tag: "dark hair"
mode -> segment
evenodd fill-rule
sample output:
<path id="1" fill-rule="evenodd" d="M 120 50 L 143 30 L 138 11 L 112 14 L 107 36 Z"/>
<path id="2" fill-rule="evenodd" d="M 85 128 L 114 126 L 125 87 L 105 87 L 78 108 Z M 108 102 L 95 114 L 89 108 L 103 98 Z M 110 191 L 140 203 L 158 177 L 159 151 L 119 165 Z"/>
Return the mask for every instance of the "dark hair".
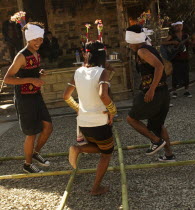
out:
<path id="1" fill-rule="evenodd" d="M 84 50 L 87 54 L 86 58 L 85 56 L 86 62 L 86 64 L 89 64 L 95 66 L 100 66 L 105 67 L 106 57 L 105 47 L 104 44 L 97 40 L 98 41 L 92 41 L 85 44 L 85 48 Z"/>
<path id="2" fill-rule="evenodd" d="M 52 32 L 51 31 L 47 31 L 46 33 L 45 31 L 45 35 L 51 34 L 52 36 Z"/>
<path id="3" fill-rule="evenodd" d="M 142 31 L 142 26 L 137 24 L 135 25 L 133 25 L 126 29 L 126 31 L 131 31 L 137 33 L 141 33 Z"/>
<path id="4" fill-rule="evenodd" d="M 38 26 L 43 29 L 44 29 L 44 24 L 39 22 L 28 22 L 22 29 L 22 31 L 24 31 L 28 29 L 28 24 L 30 24 Z"/>

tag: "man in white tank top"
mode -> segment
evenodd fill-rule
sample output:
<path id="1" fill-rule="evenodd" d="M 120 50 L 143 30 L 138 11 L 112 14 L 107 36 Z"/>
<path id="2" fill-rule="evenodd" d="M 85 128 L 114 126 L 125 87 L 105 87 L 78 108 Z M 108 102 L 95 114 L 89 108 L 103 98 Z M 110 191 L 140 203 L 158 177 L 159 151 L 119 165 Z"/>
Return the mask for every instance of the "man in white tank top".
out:
<path id="1" fill-rule="evenodd" d="M 78 113 L 77 120 L 77 125 L 82 133 L 84 137 L 88 142 L 88 144 L 80 146 L 71 146 L 69 152 L 69 161 L 73 168 L 76 168 L 76 163 L 79 153 L 101 153 L 100 160 L 97 169 L 96 176 L 91 192 L 92 195 L 96 195 L 105 193 L 108 191 L 108 187 L 104 187 L 100 185 L 104 175 L 108 167 L 114 147 L 114 144 L 111 124 L 112 126 L 113 118 L 117 112 L 116 107 L 110 98 L 108 94 L 108 89 L 110 85 L 109 80 L 109 75 L 108 71 L 101 67 L 100 67 L 102 63 L 105 63 L 106 55 L 104 45 L 98 41 L 87 43 L 84 56 L 85 58 L 85 65 L 77 69 L 72 80 L 65 91 L 64 95 L 64 99 L 68 104 L 71 107 Z M 79 100 L 79 104 L 73 99 L 72 94 L 76 87 L 78 95 Z"/>

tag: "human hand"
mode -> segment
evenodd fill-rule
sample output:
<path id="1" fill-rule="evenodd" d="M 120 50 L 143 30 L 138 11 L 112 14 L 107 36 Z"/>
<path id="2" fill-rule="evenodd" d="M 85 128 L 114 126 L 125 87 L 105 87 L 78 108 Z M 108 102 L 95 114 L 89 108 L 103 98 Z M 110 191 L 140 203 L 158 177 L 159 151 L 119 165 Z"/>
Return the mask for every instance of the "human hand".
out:
<path id="1" fill-rule="evenodd" d="M 152 101 L 154 96 L 155 91 L 154 90 L 150 88 L 145 94 L 144 99 L 145 102 L 147 103 Z"/>
<path id="2" fill-rule="evenodd" d="M 43 69 L 42 68 L 39 72 L 40 76 L 44 76 L 47 75 L 45 70 Z"/>
<path id="3" fill-rule="evenodd" d="M 114 124 L 113 123 L 113 121 L 114 115 L 113 115 L 108 111 L 103 111 L 103 113 L 108 115 L 108 120 L 107 124 L 110 125 Z"/>
<path id="4" fill-rule="evenodd" d="M 172 43 L 170 44 L 177 45 L 179 44 L 179 42 L 175 40 L 170 42 Z"/>
<path id="5" fill-rule="evenodd" d="M 39 87 L 41 87 L 45 82 L 42 80 L 38 78 L 32 78 L 31 82 L 34 86 Z"/>

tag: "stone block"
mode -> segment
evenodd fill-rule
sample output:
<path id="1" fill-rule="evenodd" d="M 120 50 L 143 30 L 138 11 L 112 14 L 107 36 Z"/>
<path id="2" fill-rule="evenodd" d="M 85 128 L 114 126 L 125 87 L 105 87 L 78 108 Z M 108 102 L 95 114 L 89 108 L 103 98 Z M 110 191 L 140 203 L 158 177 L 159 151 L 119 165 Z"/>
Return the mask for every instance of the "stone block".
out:
<path id="1" fill-rule="evenodd" d="M 46 103 L 50 101 L 58 99 L 57 98 L 57 94 L 53 92 L 54 93 L 47 93 L 43 94 L 43 99 L 44 99 Z"/>
<path id="2" fill-rule="evenodd" d="M 63 95 L 64 91 L 60 91 L 56 93 L 57 97 L 57 99 L 60 99 L 58 100 L 63 99 Z"/>
<path id="3" fill-rule="evenodd" d="M 122 82 L 121 76 L 114 76 L 111 82 L 111 85 L 115 85 L 123 83 Z"/>
<path id="4" fill-rule="evenodd" d="M 42 78 L 45 82 L 47 84 L 55 84 L 57 82 L 56 75 L 54 74 L 48 74 L 47 76 Z M 46 71 L 46 73 L 47 73 L 47 72 Z"/>
<path id="5" fill-rule="evenodd" d="M 42 91 L 45 93 L 49 93 L 53 91 L 53 86 L 50 84 L 46 84 L 42 87 Z"/>
<path id="6" fill-rule="evenodd" d="M 64 91 L 65 89 L 66 84 L 61 82 L 62 83 L 59 83 L 53 84 L 53 91 L 55 92 L 60 91 Z"/>

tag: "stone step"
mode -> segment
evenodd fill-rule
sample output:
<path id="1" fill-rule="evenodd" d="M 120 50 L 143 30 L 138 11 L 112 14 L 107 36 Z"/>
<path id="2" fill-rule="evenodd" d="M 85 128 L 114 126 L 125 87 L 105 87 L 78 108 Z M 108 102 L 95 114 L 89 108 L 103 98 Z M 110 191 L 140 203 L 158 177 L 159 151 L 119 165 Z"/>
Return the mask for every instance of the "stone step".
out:
<path id="1" fill-rule="evenodd" d="M 14 93 L 12 92 L 13 93 L 9 92 L 4 92 L 0 93 L 0 100 L 1 102 L 7 100 L 13 100 Z"/>
<path id="2" fill-rule="evenodd" d="M 2 88 L 2 92 L 7 92 L 14 93 L 14 89 L 13 86 L 3 86 Z"/>
<path id="3" fill-rule="evenodd" d="M 13 93 L 14 91 L 14 86 L 13 85 L 3 84 L 2 85 L 2 81 L 0 81 L 0 92 L 9 92 Z"/>
<path id="4" fill-rule="evenodd" d="M 13 99 L 10 99 L 6 100 L 0 100 L 0 105 L 13 104 L 14 104 Z"/>
<path id="5" fill-rule="evenodd" d="M 6 115 L 16 113 L 16 110 L 14 104 L 10 103 L 12 104 L 8 104 L 0 105 L 0 115 Z"/>

